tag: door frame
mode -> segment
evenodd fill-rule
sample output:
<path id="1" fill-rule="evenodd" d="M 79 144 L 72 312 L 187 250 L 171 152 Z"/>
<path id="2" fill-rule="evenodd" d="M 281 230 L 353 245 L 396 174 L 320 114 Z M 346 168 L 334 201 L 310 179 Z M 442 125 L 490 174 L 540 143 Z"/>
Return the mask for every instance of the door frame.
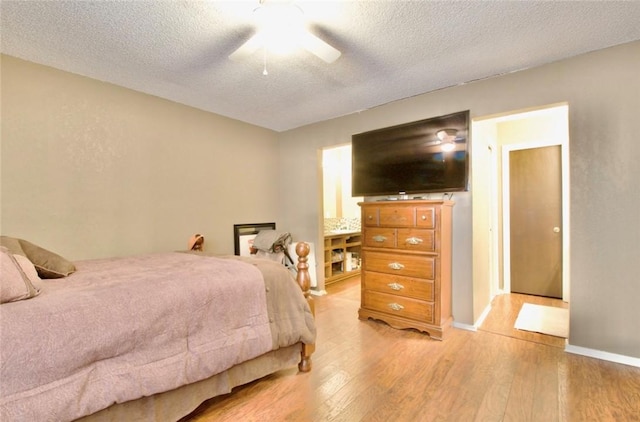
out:
<path id="1" fill-rule="evenodd" d="M 509 159 L 511 151 L 553 146 L 560 146 L 561 156 L 562 224 L 562 293 L 562 300 L 568 303 L 570 298 L 569 237 L 570 230 L 569 205 L 569 159 L 568 142 L 550 140 L 546 141 L 531 142 L 519 144 L 506 144 L 502 146 L 502 202 L 503 264 L 503 288 L 506 293 L 511 293 L 511 284 L 510 271 L 511 267 L 510 256 L 510 177 L 509 173 L 510 163 Z"/>

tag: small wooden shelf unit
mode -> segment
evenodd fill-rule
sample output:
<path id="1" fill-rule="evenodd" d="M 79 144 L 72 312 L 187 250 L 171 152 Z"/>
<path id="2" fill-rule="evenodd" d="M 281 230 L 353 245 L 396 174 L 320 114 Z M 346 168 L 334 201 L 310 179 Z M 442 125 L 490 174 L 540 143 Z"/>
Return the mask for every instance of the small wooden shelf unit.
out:
<path id="1" fill-rule="evenodd" d="M 452 221 L 453 201 L 417 200 L 402 201 L 360 202 L 362 214 L 362 244 L 361 305 L 358 318 L 365 320 L 369 318 L 381 320 L 398 329 L 412 328 L 429 333 L 432 338 L 442 340 L 445 331 L 452 323 L 451 298 Z"/>
<path id="2" fill-rule="evenodd" d="M 324 267 L 325 285 L 330 284 L 348 278 L 359 275 L 360 271 L 361 232 L 352 232 L 350 233 L 325 235 L 324 240 Z"/>

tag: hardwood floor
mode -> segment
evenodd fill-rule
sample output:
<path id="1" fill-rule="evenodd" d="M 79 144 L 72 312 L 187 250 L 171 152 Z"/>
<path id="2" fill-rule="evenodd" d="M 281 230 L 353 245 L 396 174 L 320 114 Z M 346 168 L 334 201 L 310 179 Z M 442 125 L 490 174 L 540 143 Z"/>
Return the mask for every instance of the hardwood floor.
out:
<path id="1" fill-rule="evenodd" d="M 443 342 L 431 340 L 427 335 L 411 330 L 396 330 L 381 322 L 357 320 L 360 297 L 359 279 L 342 281 L 327 287 L 329 295 L 315 299 L 318 325 L 318 340 L 311 373 L 301 374 L 294 368 L 277 373 L 236 389 L 231 394 L 209 400 L 183 421 L 193 422 L 226 421 L 553 421 L 640 421 L 640 369 L 563 352 L 564 342 L 560 345 L 540 334 L 526 338 L 510 331 L 506 321 L 515 311 L 502 309 L 488 316 L 483 328 L 477 332 L 453 329 Z M 494 310 L 501 309 L 495 301 Z"/>
<path id="2" fill-rule="evenodd" d="M 518 330 L 513 327 L 524 302 L 540 305 L 568 308 L 568 304 L 559 299 L 512 293 L 497 296 L 493 299 L 491 311 L 479 329 L 480 330 L 524 340 L 548 345 L 563 348 L 565 347 L 566 339 L 532 332 Z"/>

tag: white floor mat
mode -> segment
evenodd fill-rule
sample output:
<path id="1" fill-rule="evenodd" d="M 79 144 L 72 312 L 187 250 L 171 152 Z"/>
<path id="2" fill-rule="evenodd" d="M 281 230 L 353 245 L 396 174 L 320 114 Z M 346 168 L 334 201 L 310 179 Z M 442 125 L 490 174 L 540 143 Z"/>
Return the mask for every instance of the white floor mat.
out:
<path id="1" fill-rule="evenodd" d="M 517 329 L 541 333 L 564 338 L 568 338 L 569 328 L 569 309 L 524 303 L 519 313 L 514 327 Z"/>

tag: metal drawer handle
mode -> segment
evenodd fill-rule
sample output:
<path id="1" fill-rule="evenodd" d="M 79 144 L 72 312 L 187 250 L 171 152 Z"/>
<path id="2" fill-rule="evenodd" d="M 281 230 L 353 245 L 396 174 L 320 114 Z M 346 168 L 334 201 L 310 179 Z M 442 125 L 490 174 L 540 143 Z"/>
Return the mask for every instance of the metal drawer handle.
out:
<path id="1" fill-rule="evenodd" d="M 404 309 L 404 306 L 401 305 L 397 303 L 392 303 L 388 304 L 389 307 L 390 308 L 395 311 L 400 311 Z"/>
<path id="2" fill-rule="evenodd" d="M 377 236 L 373 236 L 373 238 L 372 238 L 375 242 L 382 243 L 388 239 L 384 236 L 380 235 L 375 235 Z"/>
<path id="3" fill-rule="evenodd" d="M 397 270 L 402 270 L 404 267 L 404 265 L 400 263 L 396 262 L 392 262 L 394 263 L 389 263 L 388 266 L 390 269 Z"/>
<path id="4" fill-rule="evenodd" d="M 393 290 L 398 291 L 404 288 L 404 286 L 398 283 L 394 283 L 396 282 L 388 284 L 388 288 L 389 287 Z"/>
<path id="5" fill-rule="evenodd" d="M 406 243 L 412 245 L 418 245 L 422 243 L 423 241 L 423 239 L 416 237 L 410 237 L 406 239 Z"/>

